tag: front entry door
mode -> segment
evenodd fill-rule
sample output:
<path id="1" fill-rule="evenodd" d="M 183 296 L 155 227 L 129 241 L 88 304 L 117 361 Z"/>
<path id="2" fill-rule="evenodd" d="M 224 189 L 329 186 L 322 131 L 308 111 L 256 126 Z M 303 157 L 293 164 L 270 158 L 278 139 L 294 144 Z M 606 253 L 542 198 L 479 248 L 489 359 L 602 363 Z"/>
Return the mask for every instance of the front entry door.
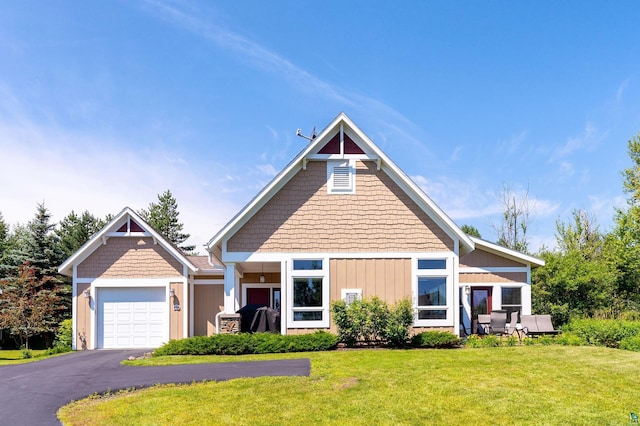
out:
<path id="1" fill-rule="evenodd" d="M 252 288 L 247 288 L 247 300 L 246 304 L 249 305 L 255 304 L 262 305 L 269 307 L 270 305 L 270 300 L 271 296 L 270 292 L 270 288 L 266 287 L 267 288 L 254 287 Z"/>
<path id="2" fill-rule="evenodd" d="M 492 309 L 492 287 L 472 287 L 471 292 L 471 305 L 472 323 L 473 325 L 472 332 L 475 332 L 477 329 L 477 322 L 479 314 L 489 314 Z"/>

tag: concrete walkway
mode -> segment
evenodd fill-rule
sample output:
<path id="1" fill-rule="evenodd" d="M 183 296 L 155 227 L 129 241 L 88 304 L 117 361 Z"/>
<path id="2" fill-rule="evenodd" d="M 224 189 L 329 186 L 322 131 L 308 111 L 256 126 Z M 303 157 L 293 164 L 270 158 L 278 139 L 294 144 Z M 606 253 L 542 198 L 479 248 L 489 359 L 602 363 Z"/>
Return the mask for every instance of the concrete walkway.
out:
<path id="1" fill-rule="evenodd" d="M 245 377 L 278 376 L 308 376 L 310 372 L 310 359 L 304 359 L 169 366 L 157 367 L 135 367 L 119 365 L 121 361 L 131 356 L 141 356 L 143 351 L 97 350 L 71 353 L 61 356 L 24 364 L 0 367 L 0 425 L 60 425 L 56 413 L 60 407 L 74 400 L 78 400 L 95 393 L 101 393 L 134 387 L 138 388 L 170 383 L 190 383 L 194 381 L 213 380 L 217 381 Z"/>

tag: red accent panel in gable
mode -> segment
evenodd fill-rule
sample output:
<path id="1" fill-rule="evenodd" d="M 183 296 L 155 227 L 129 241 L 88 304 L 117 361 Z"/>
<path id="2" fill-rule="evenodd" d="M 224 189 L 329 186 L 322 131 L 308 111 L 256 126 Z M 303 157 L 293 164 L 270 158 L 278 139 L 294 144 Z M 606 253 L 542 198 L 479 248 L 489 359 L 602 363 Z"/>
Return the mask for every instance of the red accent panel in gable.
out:
<path id="1" fill-rule="evenodd" d="M 137 223 L 132 220 L 130 222 L 130 231 L 133 232 L 144 232 L 144 231 Z"/>
<path id="2" fill-rule="evenodd" d="M 125 223 L 115 232 L 119 232 L 126 233 L 127 231 L 127 223 Z"/>
<path id="3" fill-rule="evenodd" d="M 364 154 L 364 152 L 345 132 L 344 134 L 344 153 L 347 154 Z"/>
<path id="4" fill-rule="evenodd" d="M 318 153 L 321 154 L 340 154 L 340 140 L 339 133 L 338 133 L 330 140 L 325 145 Z"/>

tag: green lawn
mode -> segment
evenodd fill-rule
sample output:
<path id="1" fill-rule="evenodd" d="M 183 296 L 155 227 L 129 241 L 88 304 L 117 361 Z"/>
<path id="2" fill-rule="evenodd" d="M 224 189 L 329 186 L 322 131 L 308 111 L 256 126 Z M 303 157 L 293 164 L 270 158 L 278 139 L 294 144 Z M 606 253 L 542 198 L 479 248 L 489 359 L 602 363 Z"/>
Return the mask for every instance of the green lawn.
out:
<path id="1" fill-rule="evenodd" d="M 264 425 L 283 424 L 347 424 L 351 425 L 394 424 L 626 424 L 630 411 L 640 412 L 640 353 L 595 347 L 519 346 L 494 348 L 447 350 L 355 350 L 301 354 L 231 357 L 168 357 L 146 361 L 151 364 L 310 357 L 312 364 L 312 377 L 241 379 L 226 382 L 193 384 L 186 386 L 163 386 L 101 398 L 87 399 L 63 408 L 59 414 L 65 424 L 167 425 L 246 424 Z"/>
<path id="2" fill-rule="evenodd" d="M 46 350 L 31 350 L 33 356 L 32 358 L 24 359 L 22 357 L 23 355 L 21 350 L 0 350 L 0 365 L 12 365 L 34 361 L 41 360 L 46 352 Z"/>

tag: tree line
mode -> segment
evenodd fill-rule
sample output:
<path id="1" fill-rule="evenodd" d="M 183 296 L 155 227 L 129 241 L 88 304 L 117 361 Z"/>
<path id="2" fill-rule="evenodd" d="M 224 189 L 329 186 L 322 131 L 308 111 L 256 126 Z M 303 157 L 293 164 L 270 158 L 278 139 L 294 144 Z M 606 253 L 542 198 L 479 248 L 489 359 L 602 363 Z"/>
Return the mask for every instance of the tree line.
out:
<path id="1" fill-rule="evenodd" d="M 115 217 L 110 214 L 103 218 L 97 217 L 86 211 L 79 214 L 73 211 L 56 224 L 44 202 L 37 204 L 35 215 L 26 225 L 18 224 L 11 226 L 6 223 L 0 211 L 0 345 L 12 344 L 29 348 L 29 340 L 36 337 L 36 344 L 49 347 L 54 333 L 61 321 L 71 317 L 71 279 L 57 273 L 57 268 L 93 236 Z M 143 219 L 186 254 L 194 254 L 195 246 L 183 244 L 191 236 L 183 232 L 183 225 L 180 221 L 177 202 L 169 190 L 159 195 L 157 200 L 138 212 Z"/>

